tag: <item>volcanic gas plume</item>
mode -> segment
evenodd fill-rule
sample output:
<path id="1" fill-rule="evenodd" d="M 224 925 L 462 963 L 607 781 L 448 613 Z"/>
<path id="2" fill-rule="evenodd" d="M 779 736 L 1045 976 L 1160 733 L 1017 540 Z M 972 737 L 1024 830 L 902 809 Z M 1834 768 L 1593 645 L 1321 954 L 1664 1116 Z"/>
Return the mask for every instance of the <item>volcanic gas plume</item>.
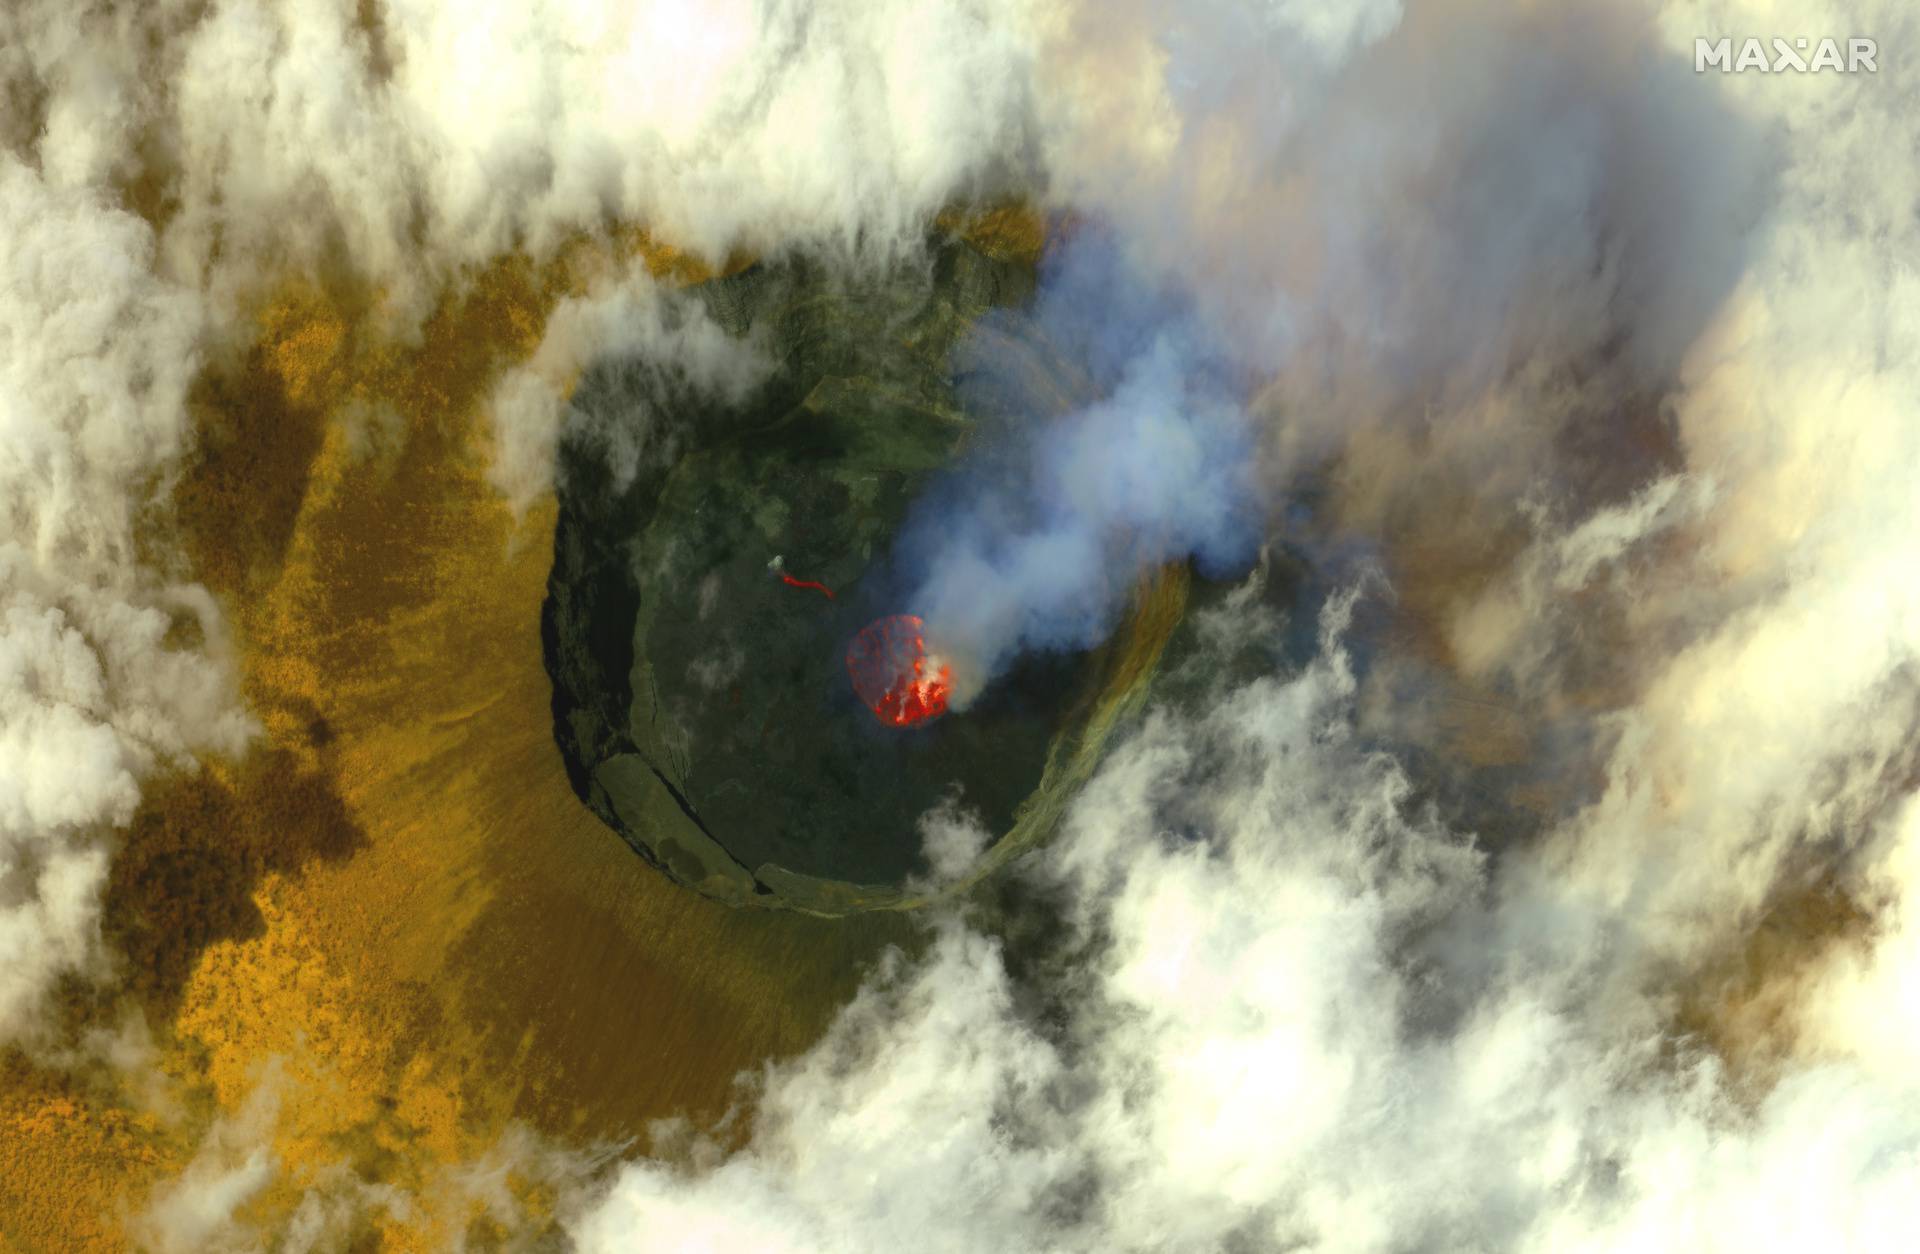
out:
<path id="1" fill-rule="evenodd" d="M 1920 1158 L 1920 887 L 1920 19 L 1909 0 L 715 0 L 10 1 L 0 22 L 0 1250 L 192 1251 L 525 1248 L 827 1252 L 1911 1249 Z M 1874 41 L 1878 66 L 1860 73 L 1701 66 L 1697 43 Z"/>

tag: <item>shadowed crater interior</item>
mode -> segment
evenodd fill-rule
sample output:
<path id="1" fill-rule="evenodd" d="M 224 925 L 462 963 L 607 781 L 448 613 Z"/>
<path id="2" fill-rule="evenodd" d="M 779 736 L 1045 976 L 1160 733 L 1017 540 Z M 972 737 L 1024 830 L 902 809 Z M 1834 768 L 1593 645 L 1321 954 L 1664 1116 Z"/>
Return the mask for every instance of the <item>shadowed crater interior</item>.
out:
<path id="1" fill-rule="evenodd" d="M 1003 845 L 1037 839 L 1083 777 L 1113 712 L 1115 691 L 1140 687 L 1183 603 L 1184 587 L 1161 579 L 1158 615 L 1146 614 L 1147 590 L 1116 640 L 1088 655 L 1032 657 L 967 707 L 910 727 L 887 726 L 856 696 L 845 661 L 849 644 L 866 624 L 904 610 L 886 566 L 893 536 L 928 481 L 971 441 L 990 440 L 995 424 L 1042 420 L 1079 402 L 1072 371 L 1051 358 L 1019 313 L 1033 291 L 1033 268 L 943 237 L 920 266 L 852 277 L 800 259 L 756 266 L 692 289 L 708 318 L 773 363 L 770 375 L 745 401 L 723 402 L 684 383 L 665 366 L 632 359 L 601 361 L 581 379 L 560 449 L 559 512 L 543 633 L 558 743 L 577 793 L 638 852 L 678 881 L 725 900 L 833 913 L 914 904 L 927 871 L 918 820 L 953 796 Z M 954 347 L 990 309 L 997 312 L 974 333 L 994 342 L 994 381 L 956 379 Z"/>

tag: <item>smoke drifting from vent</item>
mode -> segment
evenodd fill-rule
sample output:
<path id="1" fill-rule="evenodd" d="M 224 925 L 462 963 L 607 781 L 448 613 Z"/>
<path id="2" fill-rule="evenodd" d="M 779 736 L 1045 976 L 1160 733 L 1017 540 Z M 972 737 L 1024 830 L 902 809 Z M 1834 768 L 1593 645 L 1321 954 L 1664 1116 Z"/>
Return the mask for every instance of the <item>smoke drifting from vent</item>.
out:
<path id="1" fill-rule="evenodd" d="M 1018 360 L 996 360 L 996 338 L 988 328 L 962 363 L 973 385 L 1018 416 L 923 501 L 904 528 L 897 560 L 919 578 L 906 604 L 930 624 L 933 648 L 956 661 L 955 703 L 963 706 L 1021 651 L 1086 649 L 1109 633 L 1138 578 L 1160 564 L 1192 557 L 1216 575 L 1249 561 L 1265 522 L 1254 480 L 1254 437 L 1230 372 L 1208 347 L 1211 337 L 1177 298 L 1145 287 L 1108 239 L 1083 234 L 1060 251 L 1047 267 L 1034 320 L 1038 336 L 1061 351 L 1096 400 L 1064 415 L 1047 414 L 1048 399 L 1023 392 Z"/>
<path id="2" fill-rule="evenodd" d="M 1228 570 L 1284 516 L 1313 556 L 1362 552 L 1388 574 L 1394 631 L 1327 615 L 1315 661 L 1155 714 L 1107 766 L 1054 849 L 1015 873 L 1062 921 L 1052 946 L 1014 963 L 980 919 L 941 918 L 926 956 L 881 970 L 818 1047 L 765 1073 L 746 1138 L 682 1162 L 640 1157 L 567 1222 L 584 1248 L 870 1249 L 1904 1247 L 1920 1147 L 1914 1002 L 1920 530 L 1920 242 L 1915 20 L 1906 5 L 1582 4 L 785 4 L 403 3 L 282 6 L 230 1 L 121 10 L 29 1 L 0 15 L 0 1039 L 30 1038 L 60 977 L 101 971 L 99 895 L 114 837 L 150 771 L 246 747 L 218 614 L 170 554 L 154 504 L 190 441 L 183 400 L 202 357 L 245 331 L 250 295 L 286 273 L 353 279 L 381 295 L 369 317 L 397 333 L 479 262 L 637 221 L 706 261 L 808 248 L 848 263 L 902 253 L 949 202 L 1025 191 L 1101 226 L 1054 257 L 1039 313 L 1091 386 L 931 496 L 900 554 L 919 612 L 984 679 L 1018 650 L 1080 647 L 1102 634 L 1141 566 L 1191 553 Z M 574 298 L 529 367 L 498 386 L 501 490 L 523 504 L 541 492 L 570 375 L 600 351 L 661 355 L 703 381 L 742 377 L 723 337 L 664 317 L 638 272 Z M 1873 76 L 1692 75 L 1691 39 L 1763 29 L 1787 37 L 1871 33 L 1884 69 Z M 1426 783 L 1493 763 L 1534 828 L 1503 847 L 1425 807 Z M 1804 894 L 1844 898 L 1857 925 L 1785 927 Z M 258 1182 L 247 1158 L 198 1180 L 226 1201 Z M 1219 641 L 1260 640 L 1273 626 L 1252 613 L 1215 622 Z M 1491 707 L 1518 727 L 1500 738 L 1458 713 Z M 993 384 L 991 337 L 964 367 Z"/>
<path id="3" fill-rule="evenodd" d="M 1245 559 L 1296 493 L 1319 489 L 1327 472 L 1366 479 L 1342 504 L 1356 515 L 1431 495 L 1433 475 L 1473 478 L 1540 501 L 1559 526 L 1622 500 L 1662 464 L 1657 440 L 1568 458 L 1626 408 L 1656 409 L 1675 386 L 1682 356 L 1732 289 L 1768 190 L 1767 137 L 1658 42 L 1644 14 L 1612 5 L 1521 11 L 1493 3 L 1360 6 L 1342 21 L 1307 21 L 1289 11 L 1120 9 L 1047 65 L 1082 101 L 1132 97 L 1130 113 L 1162 120 L 1048 151 L 1058 184 L 1103 226 L 1074 235 L 1045 273 L 1037 320 L 1056 352 L 1087 372 L 1094 402 L 1077 413 L 1030 424 L 920 511 L 900 555 L 917 584 L 909 606 L 985 681 L 1021 649 L 1083 648 L 1103 637 L 1134 578 L 1156 562 L 1196 556 L 1215 573 Z M 1018 396 L 1018 362 L 999 372 L 987 352 L 964 365 L 1037 416 L 1049 401 Z M 1135 83 L 1112 82 L 1136 44 L 1158 49 L 1166 64 Z M 1386 520 L 1353 516 L 1337 547 Z M 1364 468 L 1345 461 L 1356 447 L 1378 444 Z M 1497 531 L 1512 519 L 1480 517 L 1472 526 Z"/>
<path id="4" fill-rule="evenodd" d="M 1389 574 L 1396 633 L 1377 640 L 1336 597 L 1314 663 L 1157 713 L 1104 768 L 1058 844 L 1017 873 L 1063 922 L 1065 936 L 1019 953 L 957 918 L 941 921 L 927 957 L 880 974 L 815 1051 L 764 1074 L 751 1143 L 687 1169 L 636 1161 L 573 1230 L 587 1248 L 996 1249 L 1902 1248 L 1920 1137 L 1910 1017 L 1917 661 L 1915 466 L 1920 349 L 1911 291 L 1920 96 L 1888 79 L 1701 79 L 1689 71 L 1695 33 L 1832 25 L 1826 8 L 1428 3 L 1305 17 L 1290 7 L 1111 5 L 1066 32 L 1045 65 L 1054 191 L 1111 226 L 1122 272 L 1182 291 L 1204 330 L 1192 355 L 1254 381 L 1255 517 L 1301 490 L 1298 542 L 1321 558 L 1360 549 Z M 1013 562 L 1051 463 L 1038 439 L 973 487 L 936 498 L 913 548 L 930 583 L 913 607 L 937 625 L 943 603 L 986 653 L 1078 641 L 1139 555 L 1109 545 L 1101 578 L 1056 585 Z M 1489 760 L 1524 779 L 1532 838 L 1488 840 L 1430 806 L 1432 774 L 1468 774 Z M 1887 4 L 1848 15 L 1887 46 L 1912 46 L 1913 19 Z M 1516 749 L 1446 721 L 1487 704 L 1519 721 Z M 1819 894 L 1840 895 L 1871 921 L 1858 930 L 1809 921 Z M 1212 623 L 1218 643 L 1262 642 L 1275 627 L 1251 612 Z M 1079 537 L 1120 513 L 1095 495 Z M 1411 708 L 1392 689 L 1406 674 L 1427 677 Z M 1578 746 L 1542 764 L 1535 744 Z"/>

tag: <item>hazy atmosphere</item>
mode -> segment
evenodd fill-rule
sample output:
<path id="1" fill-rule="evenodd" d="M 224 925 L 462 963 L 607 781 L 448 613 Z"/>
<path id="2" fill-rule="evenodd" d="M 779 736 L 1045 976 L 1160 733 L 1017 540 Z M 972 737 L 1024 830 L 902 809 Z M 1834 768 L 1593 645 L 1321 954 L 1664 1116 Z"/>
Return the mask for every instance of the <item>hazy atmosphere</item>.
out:
<path id="1" fill-rule="evenodd" d="M 1906 3 L 1064 2 L 1049 0 L 163 0 L 141 4 L 11 1 L 0 9 L 0 1251 L 944 1251 L 1909 1250 L 1920 1225 L 1920 16 Z M 1870 39 L 1872 64 L 1822 68 L 1810 47 Z"/>

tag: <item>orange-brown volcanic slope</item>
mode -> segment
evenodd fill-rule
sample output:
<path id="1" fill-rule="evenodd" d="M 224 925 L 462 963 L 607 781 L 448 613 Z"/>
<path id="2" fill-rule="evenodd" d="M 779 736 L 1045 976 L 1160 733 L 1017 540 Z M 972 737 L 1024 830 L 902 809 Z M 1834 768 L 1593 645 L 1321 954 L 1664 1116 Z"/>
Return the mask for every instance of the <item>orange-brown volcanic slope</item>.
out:
<path id="1" fill-rule="evenodd" d="M 130 1000 L 154 1029 L 153 1065 L 53 1067 L 0 1051 L 0 1253 L 125 1249 L 155 1189 L 182 1174 L 215 1121 L 240 1116 L 258 1093 L 278 1098 L 269 1143 L 283 1170 L 243 1214 L 271 1231 L 312 1187 L 351 1192 L 353 1179 L 395 1185 L 414 1199 L 404 1215 L 367 1210 L 354 1249 L 437 1249 L 459 1232 L 484 1239 L 497 1222 L 446 1170 L 487 1156 L 516 1121 L 570 1148 L 643 1134 L 648 1120 L 683 1113 L 709 1120 L 728 1106 L 736 1073 L 811 1042 L 882 943 L 911 940 L 908 923 L 890 913 L 839 921 L 726 909 L 678 889 L 643 865 L 571 796 L 554 745 L 537 627 L 555 513 L 548 499 L 517 520 L 488 483 L 487 388 L 500 369 L 532 352 L 554 303 L 610 258 L 584 244 L 547 266 L 499 262 L 445 301 L 413 344 L 372 334 L 366 293 L 290 281 L 260 307 L 254 346 L 208 367 L 195 399 L 201 450 L 174 488 L 171 534 L 225 606 L 239 642 L 244 693 L 264 732 L 247 758 L 155 783 L 115 862 L 106 918 L 123 977 L 105 993 L 74 985 L 64 1006 L 67 1042 L 122 1024 Z M 1683 1019 L 1725 1049 L 1766 1030 L 1778 989 L 1831 937 L 1855 931 L 1861 917 L 1842 899 L 1815 893 L 1793 902 L 1695 990 Z M 1394 569 L 1414 632 L 1487 565 L 1406 544 Z M 1471 760 L 1524 758 L 1528 728 L 1515 710 L 1469 702 L 1449 740 Z M 1040 233 L 1031 216 L 999 213 L 972 226 L 977 241 L 1031 257 Z M 510 1181 L 535 1223 L 552 1193 L 530 1155 Z M 697 271 L 631 234 L 620 241 L 664 277 L 694 278 Z"/>
<path id="2" fill-rule="evenodd" d="M 574 799 L 554 747 L 538 629 L 555 513 L 550 498 L 517 520 L 488 482 L 487 389 L 500 368 L 531 353 L 554 303 L 609 257 L 588 244 L 541 268 L 514 259 L 490 267 L 434 313 L 416 344 L 384 343 L 368 332 L 362 295 L 290 283 L 259 310 L 259 341 L 236 359 L 209 366 L 195 399 L 201 447 L 172 496 L 191 569 L 220 594 L 238 636 L 245 697 L 265 731 L 251 755 L 153 786 L 113 868 L 108 937 L 126 961 L 119 995 L 73 988 L 66 1005 L 69 1039 L 122 1021 L 127 996 L 154 1027 L 158 1069 L 57 1068 L 0 1056 L 0 1250 L 123 1249 L 155 1187 L 179 1175 L 216 1118 L 236 1116 L 258 1090 L 278 1098 L 270 1145 L 284 1170 L 243 1214 L 271 1230 L 309 1188 L 357 1175 L 416 1194 L 406 1216 L 380 1215 L 360 1234 L 366 1248 L 435 1248 L 460 1231 L 483 1236 L 493 1220 L 444 1178 L 446 1166 L 483 1157 L 514 1121 L 571 1147 L 643 1134 L 647 1121 L 680 1113 L 710 1120 L 730 1103 L 734 1075 L 813 1040 L 882 942 L 909 939 L 909 925 L 893 914 L 840 921 L 727 909 L 676 888 L 643 864 Z M 998 215 L 979 229 L 1002 248 L 1037 249 L 1038 225 L 1024 215 Z M 694 276 L 672 253 L 631 235 L 622 240 L 662 276 Z M 541 1182 L 522 1175 L 517 1190 L 538 1214 Z"/>

